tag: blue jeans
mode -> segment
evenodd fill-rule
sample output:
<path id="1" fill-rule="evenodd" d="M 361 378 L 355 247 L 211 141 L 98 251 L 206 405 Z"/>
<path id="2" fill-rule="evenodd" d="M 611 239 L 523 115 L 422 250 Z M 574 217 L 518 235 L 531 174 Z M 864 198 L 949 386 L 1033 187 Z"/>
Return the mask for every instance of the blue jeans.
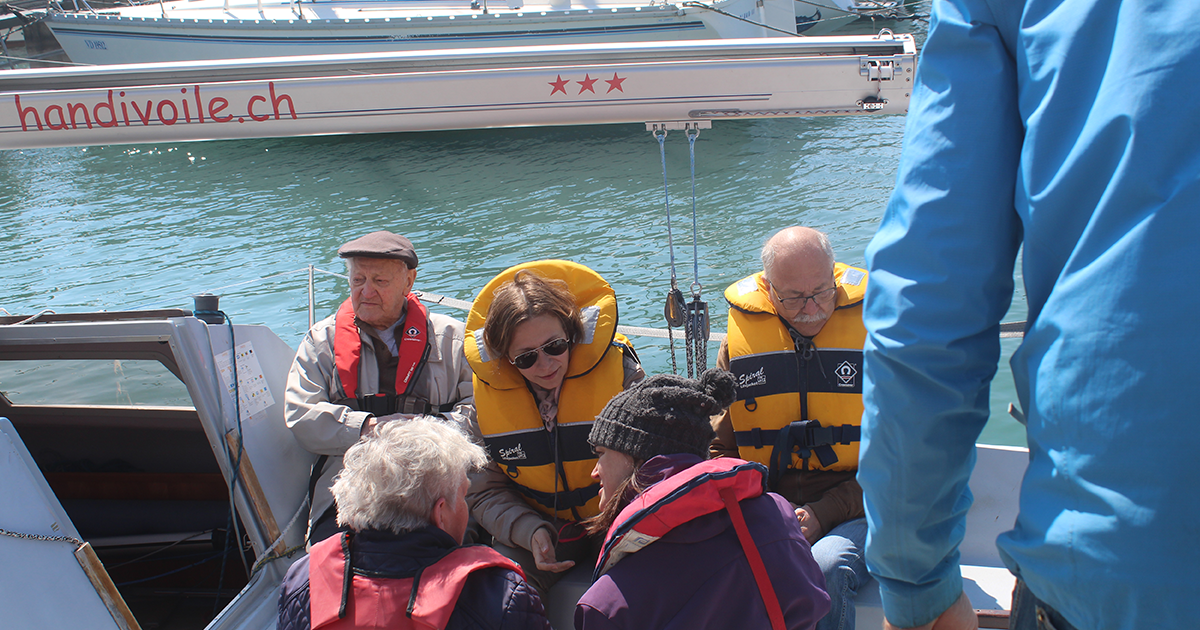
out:
<path id="1" fill-rule="evenodd" d="M 1009 630 L 1077 630 L 1074 626 L 1068 622 L 1057 612 L 1040 600 L 1030 591 L 1022 580 L 1018 579 L 1014 590 L 1010 620 Z"/>
<path id="2" fill-rule="evenodd" d="M 864 517 L 842 523 L 826 534 L 811 547 L 813 555 L 824 574 L 827 591 L 831 600 L 831 611 L 817 623 L 816 630 L 853 630 L 855 626 L 855 596 L 860 585 L 869 579 L 864 553 L 868 525 Z"/>

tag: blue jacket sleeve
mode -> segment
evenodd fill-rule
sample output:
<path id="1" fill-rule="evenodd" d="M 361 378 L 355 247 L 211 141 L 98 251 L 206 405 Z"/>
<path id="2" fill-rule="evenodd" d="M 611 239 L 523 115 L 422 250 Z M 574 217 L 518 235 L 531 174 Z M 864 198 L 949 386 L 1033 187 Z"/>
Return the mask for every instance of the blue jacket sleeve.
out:
<path id="1" fill-rule="evenodd" d="M 879 230 L 866 251 L 870 274 L 864 317 L 868 332 L 865 350 L 864 424 L 859 473 L 870 531 L 866 552 L 869 569 L 879 581 L 885 615 L 895 626 L 910 627 L 929 623 L 954 602 L 963 590 L 957 554 L 971 500 L 967 483 L 974 461 L 974 443 L 987 419 L 990 384 L 1000 356 L 998 325 L 1012 300 L 1014 260 L 1021 242 L 1021 224 L 1014 206 L 1014 189 L 1024 130 L 1019 116 L 1015 58 L 1004 36 L 1009 15 L 997 15 L 986 0 L 935 0 L 930 30 L 919 62 L 896 187 Z"/>

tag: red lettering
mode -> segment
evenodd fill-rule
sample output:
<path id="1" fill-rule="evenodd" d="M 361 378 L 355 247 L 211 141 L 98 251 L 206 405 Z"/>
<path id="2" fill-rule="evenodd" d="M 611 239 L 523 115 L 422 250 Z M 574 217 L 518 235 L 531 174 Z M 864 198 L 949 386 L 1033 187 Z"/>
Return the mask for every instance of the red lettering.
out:
<path id="1" fill-rule="evenodd" d="M 128 115 L 126 103 L 122 102 L 122 112 L 125 123 L 127 127 L 130 126 L 130 121 Z M 123 97 L 124 92 L 120 93 Z"/>
<path id="2" fill-rule="evenodd" d="M 168 100 L 163 100 L 158 103 L 157 108 L 157 116 L 161 123 L 169 126 L 175 124 L 178 119 L 178 110 L 173 102 Z M 171 116 L 169 120 L 163 116 L 164 105 L 169 105 L 171 110 Z"/>
<path id="3" fill-rule="evenodd" d="M 288 94 L 280 94 L 277 98 L 275 91 L 273 82 L 269 82 L 269 92 L 274 112 L 274 116 L 276 120 L 280 120 L 279 104 L 286 100 L 289 112 L 293 120 L 297 119 L 297 117 L 292 100 Z"/>
<path id="4" fill-rule="evenodd" d="M 136 101 L 132 102 L 133 107 L 139 118 L 143 123 L 144 126 L 148 126 L 153 105 L 152 101 L 148 100 L 144 115 Z"/>
<path id="5" fill-rule="evenodd" d="M 53 130 L 67 129 L 68 124 L 66 121 L 66 117 L 61 106 L 57 105 L 51 105 L 46 108 L 44 112 L 47 127 Z M 60 122 L 57 126 L 51 122 L 51 112 L 57 112 Z"/>
<path id="6" fill-rule="evenodd" d="M 86 104 L 80 103 L 75 104 L 69 103 L 67 105 L 67 111 L 69 115 L 72 129 L 77 129 L 76 112 L 82 111 L 87 128 L 91 129 L 92 125 L 87 106 Z"/>
<path id="7" fill-rule="evenodd" d="M 222 97 L 215 97 L 209 101 L 208 109 L 209 117 L 216 122 L 228 122 L 234 118 L 232 114 L 221 117 L 216 115 L 228 107 L 228 100 Z"/>
<path id="8" fill-rule="evenodd" d="M 198 85 L 195 85 L 193 89 L 194 98 L 197 104 L 198 116 L 198 120 L 201 124 L 204 122 L 203 107 L 200 95 L 200 89 Z"/>
<path id="9" fill-rule="evenodd" d="M 269 119 L 271 115 L 267 114 L 260 116 L 255 115 L 253 107 L 255 102 L 266 102 L 267 98 L 257 95 L 252 97 L 251 97 L 248 103 L 247 108 L 248 113 L 251 118 L 256 121 L 264 121 Z"/>
<path id="10" fill-rule="evenodd" d="M 103 127 L 114 127 L 118 125 L 115 109 L 113 103 L 113 91 L 108 89 L 107 103 L 101 102 L 94 106 L 93 111 L 93 116 L 97 124 Z M 100 110 L 105 107 L 110 113 L 110 121 L 106 123 L 100 118 Z"/>
<path id="11" fill-rule="evenodd" d="M 35 107 L 30 106 L 25 108 L 21 107 L 19 95 L 14 95 L 15 103 L 21 122 L 22 131 L 27 131 L 26 114 L 32 112 L 34 116 L 34 120 L 39 131 L 44 129 L 38 112 Z"/>
<path id="12" fill-rule="evenodd" d="M 188 102 L 186 98 L 180 101 L 183 107 L 185 117 L 185 121 L 189 123 L 191 122 L 190 113 Z M 182 88 L 180 93 L 187 94 L 187 88 Z"/>

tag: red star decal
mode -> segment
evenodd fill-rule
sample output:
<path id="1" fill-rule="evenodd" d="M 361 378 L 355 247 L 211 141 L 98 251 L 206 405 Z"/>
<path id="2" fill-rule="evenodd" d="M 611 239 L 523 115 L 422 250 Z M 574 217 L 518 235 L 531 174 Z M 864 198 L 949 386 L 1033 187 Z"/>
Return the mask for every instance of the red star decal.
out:
<path id="1" fill-rule="evenodd" d="M 582 81 L 578 81 L 581 87 L 579 93 L 582 94 L 585 90 L 591 92 L 595 95 L 595 89 L 594 91 L 593 84 L 600 79 L 591 79 L 589 74 L 585 74 L 585 79 Z"/>
<path id="2" fill-rule="evenodd" d="M 560 75 L 556 75 L 556 81 L 547 83 L 553 87 L 551 94 L 552 95 L 558 92 L 565 93 L 565 86 L 571 81 L 562 79 Z"/>
<path id="3" fill-rule="evenodd" d="M 612 80 L 605 80 L 605 82 L 609 84 L 609 88 L 606 93 L 611 92 L 615 90 L 623 92 L 622 85 L 623 81 L 627 79 L 623 78 L 619 78 L 615 72 Z"/>

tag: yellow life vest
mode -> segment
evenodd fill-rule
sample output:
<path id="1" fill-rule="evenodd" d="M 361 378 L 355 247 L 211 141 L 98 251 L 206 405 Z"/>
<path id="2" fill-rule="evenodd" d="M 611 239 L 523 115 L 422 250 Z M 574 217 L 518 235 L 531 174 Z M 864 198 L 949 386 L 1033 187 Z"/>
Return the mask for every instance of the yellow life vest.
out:
<path id="1" fill-rule="evenodd" d="M 598 274 L 584 266 L 564 260 L 546 260 L 521 264 L 505 270 L 483 287 L 468 316 L 465 354 L 474 374 L 474 396 L 480 430 L 493 461 L 506 472 L 530 505 L 548 515 L 578 521 L 598 514 L 599 486 L 590 476 L 597 460 L 587 441 L 595 417 L 613 396 L 622 391 L 624 378 L 623 353 L 634 353 L 628 340 L 616 332 L 618 316 L 615 292 Z M 483 340 L 483 331 L 486 315 L 497 288 L 523 269 L 531 269 L 544 277 L 566 281 L 580 309 L 584 327 L 584 338 L 571 347 L 567 373 L 560 392 L 556 431 L 546 432 L 532 392 L 518 370 L 503 356 L 494 356 Z"/>
<path id="2" fill-rule="evenodd" d="M 862 358 L 866 332 L 862 319 L 862 302 L 867 280 L 867 271 L 839 263 L 834 266 L 838 290 L 835 310 L 811 343 L 801 342 L 801 350 L 775 311 L 762 273 L 756 273 L 726 288 L 725 297 L 729 303 L 728 342 L 730 369 L 738 380 L 738 395 L 730 410 L 740 458 L 770 465 L 773 485 L 782 469 L 792 468 L 847 471 L 857 469 L 862 413 Z"/>

